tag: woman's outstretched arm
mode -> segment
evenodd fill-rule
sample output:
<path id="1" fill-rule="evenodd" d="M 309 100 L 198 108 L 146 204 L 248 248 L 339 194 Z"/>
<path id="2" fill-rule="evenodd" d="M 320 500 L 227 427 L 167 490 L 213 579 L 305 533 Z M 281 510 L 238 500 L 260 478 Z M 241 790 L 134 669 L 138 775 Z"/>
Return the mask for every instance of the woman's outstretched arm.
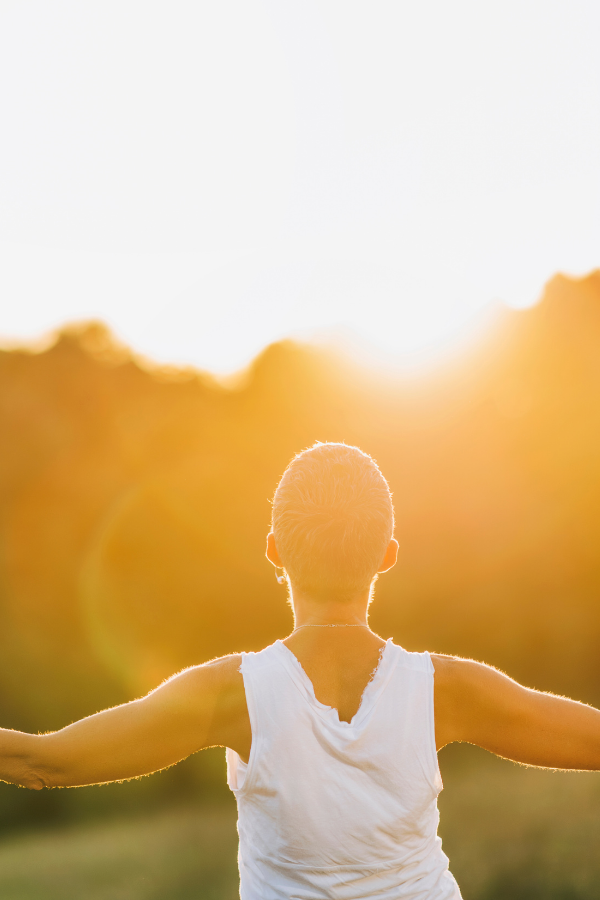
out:
<path id="1" fill-rule="evenodd" d="M 165 768 L 208 746 L 223 745 L 231 746 L 247 758 L 250 747 L 251 735 L 242 677 L 239 671 L 240 656 L 230 656 L 180 672 L 145 697 L 95 714 L 51 734 L 35 735 L 0 729 L 0 780 L 35 789 L 46 787 L 78 786 L 130 779 Z"/>
<path id="2" fill-rule="evenodd" d="M 558 696 L 526 688 L 492 667 L 474 661 L 432 654 L 435 671 L 435 701 L 436 741 L 438 748 L 455 741 L 472 743 L 505 758 L 528 765 L 558 769 L 581 770 L 600 770 L 600 711 L 582 703 Z"/>

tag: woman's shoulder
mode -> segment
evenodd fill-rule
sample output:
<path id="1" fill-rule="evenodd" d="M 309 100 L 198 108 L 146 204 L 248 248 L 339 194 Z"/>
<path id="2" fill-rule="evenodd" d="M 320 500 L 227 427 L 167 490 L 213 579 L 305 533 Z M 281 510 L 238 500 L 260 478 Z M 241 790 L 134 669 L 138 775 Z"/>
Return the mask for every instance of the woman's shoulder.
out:
<path id="1" fill-rule="evenodd" d="M 459 688 L 474 684 L 486 684 L 500 676 L 506 678 L 504 674 L 492 666 L 485 663 L 468 658 L 464 658 L 445 654 L 430 652 L 429 654 L 435 674 L 436 684 L 441 688 Z"/>

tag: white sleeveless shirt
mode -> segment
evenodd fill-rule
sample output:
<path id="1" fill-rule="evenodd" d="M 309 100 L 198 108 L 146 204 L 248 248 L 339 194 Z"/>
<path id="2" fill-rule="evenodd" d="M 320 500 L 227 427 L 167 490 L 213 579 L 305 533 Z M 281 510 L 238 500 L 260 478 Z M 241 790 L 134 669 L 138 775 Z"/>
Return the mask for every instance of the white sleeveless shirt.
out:
<path id="1" fill-rule="evenodd" d="M 243 653 L 241 665 L 252 731 L 252 746 L 248 765 L 235 752 L 227 749 L 228 783 L 236 797 L 238 809 L 240 900 L 402 900 L 460 900 L 460 893 L 437 835 L 438 820 L 437 797 L 442 787 L 435 746 L 433 696 L 433 666 L 428 653 L 409 653 L 389 640 L 383 648 L 380 663 L 364 692 L 359 710 L 350 723 L 340 721 L 337 711 L 316 700 L 313 686 L 294 654 L 280 640 L 258 653 Z"/>

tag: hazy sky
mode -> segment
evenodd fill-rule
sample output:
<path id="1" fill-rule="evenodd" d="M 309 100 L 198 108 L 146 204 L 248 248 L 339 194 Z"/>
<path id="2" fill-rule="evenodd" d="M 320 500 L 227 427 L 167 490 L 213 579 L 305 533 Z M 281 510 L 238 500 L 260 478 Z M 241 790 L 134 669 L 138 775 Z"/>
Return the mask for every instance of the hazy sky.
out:
<path id="1" fill-rule="evenodd" d="M 494 2 L 307 0 L 192 0 L 0 0 L 0 334 L 5 338 L 32 338 L 66 321 L 100 317 L 138 351 L 167 362 L 190 362 L 221 372 L 241 366 L 271 339 L 342 328 L 404 359 L 458 333 L 497 298 L 519 307 L 535 302 L 545 280 L 558 270 L 579 275 L 600 266 L 600 3 L 527 0 Z"/>

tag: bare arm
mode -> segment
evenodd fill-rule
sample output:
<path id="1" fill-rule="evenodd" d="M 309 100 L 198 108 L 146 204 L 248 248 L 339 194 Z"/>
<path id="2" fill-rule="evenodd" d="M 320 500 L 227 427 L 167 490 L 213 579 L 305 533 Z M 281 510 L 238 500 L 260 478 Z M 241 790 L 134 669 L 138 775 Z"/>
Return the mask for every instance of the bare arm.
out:
<path id="1" fill-rule="evenodd" d="M 231 656 L 183 671 L 143 698 L 90 716 L 51 734 L 35 735 L 0 729 L 0 779 L 32 788 L 87 785 L 134 778 L 167 767 L 208 746 L 223 745 L 231 746 L 247 758 L 251 737 L 242 677 L 239 671 L 240 656 Z"/>
<path id="2" fill-rule="evenodd" d="M 579 702 L 526 688 L 492 667 L 473 661 L 433 654 L 435 673 L 435 705 L 436 741 L 438 748 L 455 741 L 472 743 L 503 757 L 529 765 L 559 769 L 600 770 L 600 711 Z"/>

